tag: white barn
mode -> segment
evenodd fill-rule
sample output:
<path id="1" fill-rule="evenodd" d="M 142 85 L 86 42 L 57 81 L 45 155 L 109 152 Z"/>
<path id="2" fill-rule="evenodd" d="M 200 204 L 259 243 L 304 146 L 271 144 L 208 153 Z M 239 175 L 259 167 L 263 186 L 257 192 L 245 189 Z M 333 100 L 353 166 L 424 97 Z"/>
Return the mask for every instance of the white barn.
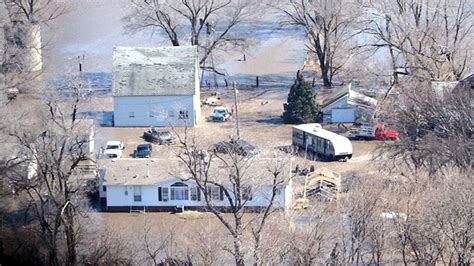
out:
<path id="1" fill-rule="evenodd" d="M 321 110 L 323 114 L 323 123 L 353 123 L 359 120 L 369 120 L 371 116 L 375 110 L 377 100 L 373 98 L 352 90 L 349 83 L 349 86 L 335 93 L 334 95 L 323 102 Z"/>
<path id="2" fill-rule="evenodd" d="M 125 127 L 176 126 L 185 126 L 192 127 L 196 126 L 200 113 L 200 96 L 197 46 L 180 46 L 178 47 L 144 48 L 130 47 L 116 47 L 114 51 L 112 77 L 113 75 L 114 121 L 114 126 Z"/>
<path id="3" fill-rule="evenodd" d="M 106 211 L 119 212 L 128 212 L 133 210 L 148 211 L 172 211 L 179 207 L 185 210 L 206 210 L 206 205 L 204 194 L 198 187 L 195 181 L 174 176 L 169 172 L 174 172 L 177 166 L 170 166 L 170 160 L 142 159 L 115 159 L 104 162 L 99 175 L 99 192 L 101 201 L 106 207 Z M 269 171 L 262 167 L 261 175 L 252 175 L 252 180 L 245 185 L 247 201 L 244 206 L 249 209 L 258 209 L 267 206 L 272 192 Z M 289 208 L 292 203 L 292 181 L 290 180 L 279 187 L 274 204 L 276 208 Z M 224 190 L 210 184 L 207 188 L 214 207 L 225 208 L 230 205 L 224 194 Z M 182 176 L 187 175 L 183 171 Z"/>

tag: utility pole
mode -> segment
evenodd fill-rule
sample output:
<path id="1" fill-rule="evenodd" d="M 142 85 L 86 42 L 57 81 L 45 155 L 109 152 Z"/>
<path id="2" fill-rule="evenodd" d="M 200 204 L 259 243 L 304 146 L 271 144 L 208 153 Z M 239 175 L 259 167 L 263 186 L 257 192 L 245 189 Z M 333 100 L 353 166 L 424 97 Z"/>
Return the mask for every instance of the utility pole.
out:
<path id="1" fill-rule="evenodd" d="M 238 92 L 235 80 L 233 83 L 234 95 L 234 99 L 235 113 L 236 129 L 237 139 L 240 139 L 239 119 L 238 106 L 238 101 L 237 94 Z"/>

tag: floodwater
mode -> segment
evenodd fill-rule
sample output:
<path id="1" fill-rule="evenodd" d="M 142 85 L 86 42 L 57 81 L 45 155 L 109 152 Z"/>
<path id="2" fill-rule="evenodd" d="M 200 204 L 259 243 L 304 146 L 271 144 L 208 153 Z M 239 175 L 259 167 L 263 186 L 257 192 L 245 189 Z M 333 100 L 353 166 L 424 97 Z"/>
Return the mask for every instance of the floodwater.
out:
<path id="1" fill-rule="evenodd" d="M 78 72 L 80 61 L 84 72 L 99 73 L 91 76 L 97 79 L 97 75 L 106 75 L 111 72 L 113 51 L 114 46 L 138 46 L 142 47 L 169 46 L 169 41 L 159 32 L 146 31 L 138 34 L 129 35 L 124 32 L 122 19 L 129 11 L 128 0 L 82 0 L 73 2 L 67 13 L 53 21 L 50 26 L 44 28 L 43 39 L 46 45 L 44 56 L 45 70 L 48 76 L 52 76 Z M 306 49 L 304 45 L 304 32 L 294 27 L 280 28 L 274 15 L 270 15 L 259 23 L 253 24 L 243 24 L 236 28 L 234 34 L 252 38 L 251 45 L 245 52 L 237 51 L 229 51 L 215 55 L 213 59 L 214 65 L 238 82 L 253 83 L 257 75 L 268 78 L 275 82 L 287 75 L 293 75 L 302 66 L 306 53 Z M 110 78 L 106 77 L 102 80 L 106 86 Z M 214 79 L 214 77 L 205 77 L 205 79 Z M 246 61 L 242 59 L 245 53 Z"/>

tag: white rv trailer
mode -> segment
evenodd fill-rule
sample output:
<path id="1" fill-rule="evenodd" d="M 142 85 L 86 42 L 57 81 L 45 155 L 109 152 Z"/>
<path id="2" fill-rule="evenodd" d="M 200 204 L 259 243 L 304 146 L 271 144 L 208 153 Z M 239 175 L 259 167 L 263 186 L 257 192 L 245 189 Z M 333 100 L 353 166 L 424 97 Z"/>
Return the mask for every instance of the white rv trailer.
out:
<path id="1" fill-rule="evenodd" d="M 349 139 L 345 137 L 324 129 L 322 128 L 320 124 L 314 123 L 302 124 L 293 127 L 292 145 L 299 147 L 299 151 L 307 152 L 308 155 L 313 158 L 319 158 L 325 160 L 349 160 L 352 156 L 352 145 Z"/>

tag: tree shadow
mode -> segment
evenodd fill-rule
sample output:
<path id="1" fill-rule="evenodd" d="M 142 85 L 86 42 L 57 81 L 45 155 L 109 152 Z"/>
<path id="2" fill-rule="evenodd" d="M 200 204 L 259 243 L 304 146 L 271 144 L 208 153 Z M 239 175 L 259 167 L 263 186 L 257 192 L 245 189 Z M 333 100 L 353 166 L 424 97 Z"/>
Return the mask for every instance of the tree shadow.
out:
<path id="1" fill-rule="evenodd" d="M 273 118 L 261 119 L 256 120 L 257 123 L 271 124 L 274 125 L 280 125 L 284 124 L 283 121 L 283 119 L 279 117 L 271 117 Z"/>

